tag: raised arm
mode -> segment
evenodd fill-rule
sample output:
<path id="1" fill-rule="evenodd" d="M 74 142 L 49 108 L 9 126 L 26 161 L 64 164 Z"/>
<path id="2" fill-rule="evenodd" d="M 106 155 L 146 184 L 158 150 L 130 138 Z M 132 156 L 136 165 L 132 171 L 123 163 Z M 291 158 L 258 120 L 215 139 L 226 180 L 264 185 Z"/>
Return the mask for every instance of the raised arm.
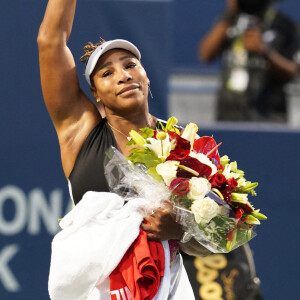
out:
<path id="1" fill-rule="evenodd" d="M 95 106 L 80 89 L 75 63 L 72 54 L 67 46 L 67 42 L 71 32 L 75 12 L 76 0 L 49 0 L 43 21 L 40 27 L 37 40 L 39 49 L 39 57 L 41 81 L 44 100 L 58 135 L 61 151 L 63 167 L 67 178 L 72 169 L 79 150 L 86 136 L 91 130 L 100 120 L 100 114 Z"/>
<path id="2" fill-rule="evenodd" d="M 227 7 L 225 12 L 222 17 L 205 36 L 199 43 L 198 50 L 198 55 L 199 59 L 204 61 L 209 62 L 215 59 L 221 52 L 223 48 L 225 41 L 227 31 L 231 24 L 231 23 L 237 12 L 237 0 L 227 0 Z"/>

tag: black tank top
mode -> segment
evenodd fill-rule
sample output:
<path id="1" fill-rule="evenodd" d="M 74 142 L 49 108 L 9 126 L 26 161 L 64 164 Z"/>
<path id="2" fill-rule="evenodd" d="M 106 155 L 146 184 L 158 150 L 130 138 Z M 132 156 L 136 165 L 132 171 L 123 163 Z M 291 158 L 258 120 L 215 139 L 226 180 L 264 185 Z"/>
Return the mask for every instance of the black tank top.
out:
<path id="1" fill-rule="evenodd" d="M 109 192 L 109 188 L 104 173 L 104 158 L 106 150 L 111 146 L 117 147 L 116 141 L 106 119 L 102 119 L 101 121 L 90 133 L 83 144 L 77 157 L 73 168 L 69 177 L 70 189 L 75 205 L 79 202 L 84 194 L 88 191 L 105 192 Z"/>
<path id="2" fill-rule="evenodd" d="M 109 192 L 109 188 L 104 173 L 104 161 L 105 153 L 111 146 L 118 147 L 112 131 L 107 123 L 107 119 L 105 117 L 90 133 L 83 144 L 76 159 L 74 166 L 69 177 L 70 190 L 74 203 L 77 204 L 82 198 L 84 194 L 88 191 L 105 192 Z M 160 122 L 165 125 L 167 123 L 162 120 L 158 120 L 156 126 L 156 127 L 161 129 Z"/>

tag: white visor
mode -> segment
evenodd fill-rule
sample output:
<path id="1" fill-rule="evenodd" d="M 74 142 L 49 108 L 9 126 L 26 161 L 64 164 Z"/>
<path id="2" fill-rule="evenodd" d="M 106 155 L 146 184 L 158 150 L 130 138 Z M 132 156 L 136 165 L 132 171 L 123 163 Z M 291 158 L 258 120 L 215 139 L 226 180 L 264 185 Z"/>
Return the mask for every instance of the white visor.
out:
<path id="1" fill-rule="evenodd" d="M 120 39 L 114 39 L 116 40 L 112 40 L 105 42 L 96 48 L 93 52 L 89 58 L 88 62 L 85 69 L 85 77 L 89 85 L 91 86 L 91 82 L 90 77 L 101 55 L 108 51 L 112 49 L 116 49 L 118 48 L 126 50 L 134 54 L 140 61 L 141 55 L 137 47 L 130 42 L 126 40 Z"/>

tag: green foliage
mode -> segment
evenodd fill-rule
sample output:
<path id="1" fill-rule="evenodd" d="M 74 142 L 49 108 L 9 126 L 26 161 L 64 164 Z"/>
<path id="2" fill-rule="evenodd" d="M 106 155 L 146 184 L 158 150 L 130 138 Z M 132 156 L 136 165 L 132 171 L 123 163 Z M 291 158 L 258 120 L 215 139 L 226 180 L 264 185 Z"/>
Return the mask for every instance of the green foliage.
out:
<path id="1" fill-rule="evenodd" d="M 150 128 L 146 128 L 148 127 L 144 128 L 141 128 L 140 130 L 142 133 L 142 137 L 145 139 L 150 138 L 154 136 L 154 130 Z"/>
<path id="2" fill-rule="evenodd" d="M 163 180 L 162 176 L 157 173 L 156 168 L 155 166 L 151 167 L 147 170 L 147 173 L 159 182 L 161 182 L 162 178 Z"/>
<path id="3" fill-rule="evenodd" d="M 175 204 L 183 207 L 189 210 L 190 210 L 190 208 L 193 202 L 192 200 L 188 198 L 186 194 L 185 194 L 180 197 L 179 197 L 176 195 L 172 193 L 171 198 L 173 200 Z"/>
<path id="4" fill-rule="evenodd" d="M 131 150 L 133 151 L 132 152 L 127 158 L 135 164 L 140 163 L 144 164 L 145 165 L 147 169 L 154 167 L 163 162 L 154 152 L 147 148 L 145 149 L 139 149 L 135 148 Z"/>

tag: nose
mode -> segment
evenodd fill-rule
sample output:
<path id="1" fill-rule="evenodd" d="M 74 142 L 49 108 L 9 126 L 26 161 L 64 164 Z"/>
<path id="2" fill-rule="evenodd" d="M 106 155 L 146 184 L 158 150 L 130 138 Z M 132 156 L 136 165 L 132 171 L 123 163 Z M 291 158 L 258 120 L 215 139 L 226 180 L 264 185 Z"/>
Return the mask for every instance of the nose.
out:
<path id="1" fill-rule="evenodd" d="M 125 69 L 121 69 L 120 72 L 119 83 L 122 83 L 130 81 L 132 79 L 132 75 Z"/>

